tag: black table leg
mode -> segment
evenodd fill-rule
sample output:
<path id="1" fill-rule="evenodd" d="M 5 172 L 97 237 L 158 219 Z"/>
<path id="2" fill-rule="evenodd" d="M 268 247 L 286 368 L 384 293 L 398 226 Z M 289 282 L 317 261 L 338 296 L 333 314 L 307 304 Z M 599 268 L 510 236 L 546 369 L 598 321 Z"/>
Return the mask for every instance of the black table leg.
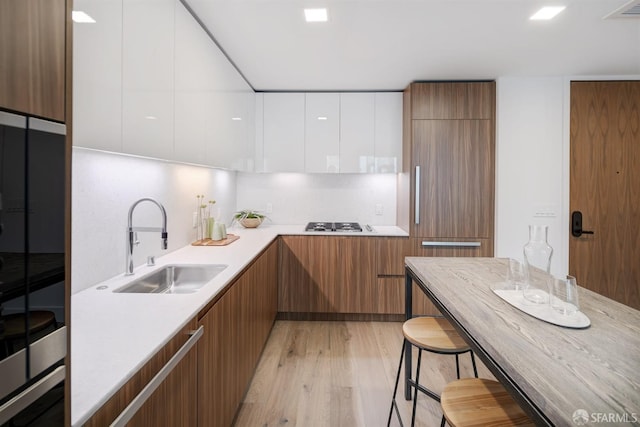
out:
<path id="1" fill-rule="evenodd" d="M 412 364 L 412 357 L 411 344 L 407 341 L 405 341 L 405 349 L 404 347 L 405 355 L 405 400 L 411 400 L 411 387 L 408 380 L 411 378 Z M 406 320 L 412 319 L 412 287 L 413 281 L 410 275 L 408 268 L 405 268 L 405 310 Z"/>

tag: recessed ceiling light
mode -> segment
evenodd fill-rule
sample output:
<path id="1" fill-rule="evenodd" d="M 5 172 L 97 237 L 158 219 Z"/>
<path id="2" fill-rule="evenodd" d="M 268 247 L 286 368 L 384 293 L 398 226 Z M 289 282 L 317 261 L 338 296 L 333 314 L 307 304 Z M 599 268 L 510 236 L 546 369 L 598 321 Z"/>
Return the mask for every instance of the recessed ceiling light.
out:
<path id="1" fill-rule="evenodd" d="M 77 23 L 95 23 L 96 21 L 90 16 L 86 13 L 82 11 L 72 11 L 72 20 Z"/>
<path id="2" fill-rule="evenodd" d="M 306 22 L 326 22 L 328 19 L 327 8 L 317 8 L 315 9 L 304 9 L 305 16 Z"/>
<path id="3" fill-rule="evenodd" d="M 544 7 L 540 9 L 540 10 L 530 17 L 531 20 L 549 20 L 553 18 L 566 8 L 564 6 L 547 6 L 549 7 Z"/>
<path id="4" fill-rule="evenodd" d="M 318 119 L 317 120 L 325 121 L 329 119 L 325 116 L 320 116 L 316 118 Z"/>
<path id="5" fill-rule="evenodd" d="M 240 121 L 243 119 L 240 117 L 232 117 L 231 120 L 234 121 Z"/>

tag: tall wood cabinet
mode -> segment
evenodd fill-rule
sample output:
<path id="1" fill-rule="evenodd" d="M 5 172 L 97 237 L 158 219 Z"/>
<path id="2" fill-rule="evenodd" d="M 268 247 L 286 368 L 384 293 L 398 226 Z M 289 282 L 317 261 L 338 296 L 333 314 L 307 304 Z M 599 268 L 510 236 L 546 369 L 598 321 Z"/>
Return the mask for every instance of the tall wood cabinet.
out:
<path id="1" fill-rule="evenodd" d="M 493 256 L 494 215 L 495 123 L 495 82 L 433 82 L 411 84 L 404 92 L 404 104 L 403 169 L 405 188 L 399 195 L 399 213 L 405 216 L 399 220 L 410 232 L 409 254 L 416 256 Z"/>
<path id="2" fill-rule="evenodd" d="M 0 107 L 19 112 L 63 122 L 65 121 L 66 23 L 66 0 L 3 0 L 0 4 L 0 86 Z"/>

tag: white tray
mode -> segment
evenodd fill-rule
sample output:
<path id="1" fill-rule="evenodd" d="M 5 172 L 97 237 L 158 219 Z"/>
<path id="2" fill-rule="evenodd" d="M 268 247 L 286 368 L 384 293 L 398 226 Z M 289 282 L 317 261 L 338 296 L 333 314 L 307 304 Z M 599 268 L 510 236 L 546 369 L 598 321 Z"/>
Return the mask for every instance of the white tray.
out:
<path id="1" fill-rule="evenodd" d="M 580 329 L 589 327 L 591 323 L 589 318 L 583 313 L 579 311 L 571 315 L 564 315 L 557 312 L 548 304 L 537 304 L 529 302 L 524 298 L 522 290 L 504 289 L 500 286 L 495 286 L 492 290 L 498 296 L 513 306 L 526 313 L 534 317 L 552 324 L 569 328 L 576 328 Z"/>

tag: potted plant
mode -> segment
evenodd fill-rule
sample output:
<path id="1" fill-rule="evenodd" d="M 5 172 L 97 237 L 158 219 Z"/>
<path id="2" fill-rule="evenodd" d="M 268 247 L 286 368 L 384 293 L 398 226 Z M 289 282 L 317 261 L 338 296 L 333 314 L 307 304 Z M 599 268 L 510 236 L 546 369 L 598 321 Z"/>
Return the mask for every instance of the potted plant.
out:
<path id="1" fill-rule="evenodd" d="M 253 210 L 242 210 L 235 213 L 233 217 L 233 222 L 237 222 L 246 228 L 255 228 L 259 226 L 267 216 L 257 211 Z"/>

